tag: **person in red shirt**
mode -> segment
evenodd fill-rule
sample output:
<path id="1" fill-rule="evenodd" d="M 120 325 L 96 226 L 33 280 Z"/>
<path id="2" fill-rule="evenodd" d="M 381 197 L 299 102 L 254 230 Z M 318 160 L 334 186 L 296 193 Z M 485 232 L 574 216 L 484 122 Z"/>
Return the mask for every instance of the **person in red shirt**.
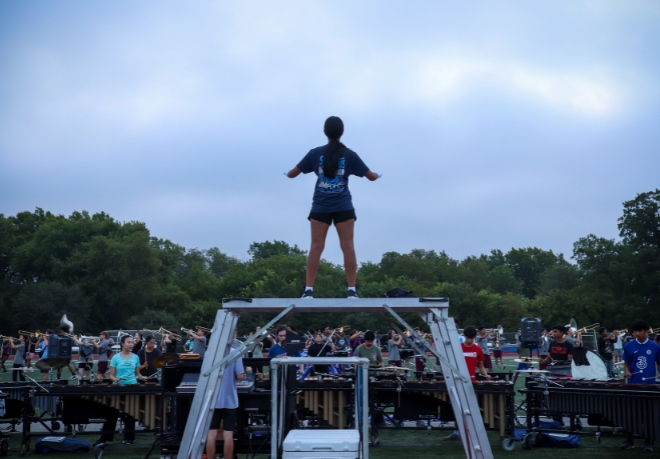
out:
<path id="1" fill-rule="evenodd" d="M 478 366 L 481 375 L 487 379 L 491 379 L 484 366 L 484 356 L 483 351 L 480 346 L 475 344 L 475 338 L 477 334 L 477 329 L 473 326 L 468 326 L 463 330 L 463 335 L 465 339 L 461 344 L 462 349 L 472 382 L 476 382 L 476 370 Z M 461 438 L 458 430 L 454 430 L 453 433 L 443 439 L 444 441 L 457 440 Z"/>
<path id="2" fill-rule="evenodd" d="M 490 375 L 488 375 L 484 366 L 484 353 L 480 346 L 475 344 L 475 338 L 477 334 L 477 329 L 473 326 L 469 326 L 464 329 L 463 334 L 466 340 L 461 345 L 471 379 L 474 383 L 476 380 L 476 370 L 478 366 L 480 372 L 486 379 L 490 379 Z"/>

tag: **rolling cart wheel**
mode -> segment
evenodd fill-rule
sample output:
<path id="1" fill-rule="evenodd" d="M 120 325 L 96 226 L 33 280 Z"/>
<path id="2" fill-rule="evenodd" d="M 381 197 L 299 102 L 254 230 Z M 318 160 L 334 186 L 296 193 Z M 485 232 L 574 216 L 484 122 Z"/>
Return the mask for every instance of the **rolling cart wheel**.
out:
<path id="1" fill-rule="evenodd" d="M 94 455 L 95 459 L 101 459 L 102 456 L 104 451 L 104 444 L 100 444 L 94 447 Z"/>
<path id="2" fill-rule="evenodd" d="M 28 449 L 26 443 L 22 443 L 21 446 L 19 453 L 19 454 L 21 457 L 25 455 Z"/>
<path id="3" fill-rule="evenodd" d="M 51 424 L 51 429 L 54 430 L 59 430 L 61 426 L 59 422 L 57 421 L 53 421 Z"/>
<path id="4" fill-rule="evenodd" d="M 502 448 L 506 451 L 510 452 L 515 450 L 515 440 L 510 438 L 507 438 L 503 440 L 502 444 Z"/>
<path id="5" fill-rule="evenodd" d="M 532 434 L 525 434 L 522 439 L 522 445 L 523 449 L 530 450 L 531 450 L 534 442 L 534 440 L 531 435 Z"/>
<path id="6" fill-rule="evenodd" d="M 8 449 L 8 441 L 5 439 L 3 439 L 0 443 L 0 456 L 4 457 L 5 456 L 7 455 Z"/>

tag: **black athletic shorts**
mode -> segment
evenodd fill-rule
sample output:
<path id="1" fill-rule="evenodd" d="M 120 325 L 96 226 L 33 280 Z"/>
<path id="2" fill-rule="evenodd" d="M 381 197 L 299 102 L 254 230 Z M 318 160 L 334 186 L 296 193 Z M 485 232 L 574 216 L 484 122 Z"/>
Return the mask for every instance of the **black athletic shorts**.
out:
<path id="1" fill-rule="evenodd" d="M 352 219 L 357 220 L 355 210 L 346 210 L 348 211 L 343 211 L 327 213 L 314 212 L 310 212 L 307 220 L 316 220 L 331 225 L 334 220 L 334 224 L 341 223 Z"/>
<path id="2" fill-rule="evenodd" d="M 237 409 L 215 409 L 213 415 L 210 426 L 210 430 L 216 430 L 220 428 L 221 421 L 223 421 L 223 431 L 234 431 L 236 428 L 237 413 Z"/>

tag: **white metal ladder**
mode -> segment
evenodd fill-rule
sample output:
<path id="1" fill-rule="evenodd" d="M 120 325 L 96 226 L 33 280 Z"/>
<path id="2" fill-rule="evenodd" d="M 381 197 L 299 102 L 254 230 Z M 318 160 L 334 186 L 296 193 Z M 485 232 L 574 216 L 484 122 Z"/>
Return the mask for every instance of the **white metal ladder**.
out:
<path id="1" fill-rule="evenodd" d="M 416 312 L 430 326 L 436 348 L 424 343 L 437 357 L 442 369 L 466 455 L 470 459 L 491 459 L 493 456 L 477 400 L 468 372 L 454 321 L 448 316 L 449 300 L 445 298 L 371 298 L 349 299 L 313 299 L 241 298 L 243 299 L 223 299 L 223 309 L 218 310 L 210 340 L 178 454 L 177 459 L 200 459 L 205 449 L 206 439 L 225 366 L 243 355 L 251 343 L 262 340 L 268 332 L 268 328 L 293 313 L 313 313 L 388 312 L 408 330 L 415 332 L 398 314 L 404 312 Z M 237 321 L 241 312 L 280 312 L 277 316 L 250 339 L 242 344 L 237 353 L 229 354 Z"/>

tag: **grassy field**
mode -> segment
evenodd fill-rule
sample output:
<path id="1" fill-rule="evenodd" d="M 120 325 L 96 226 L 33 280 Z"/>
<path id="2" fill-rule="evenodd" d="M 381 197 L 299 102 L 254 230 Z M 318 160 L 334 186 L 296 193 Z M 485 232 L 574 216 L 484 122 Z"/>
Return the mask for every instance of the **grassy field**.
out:
<path id="1" fill-rule="evenodd" d="M 369 449 L 372 459 L 388 459 L 465 458 L 461 442 L 450 442 L 442 441 L 443 437 L 450 433 L 450 430 L 437 431 L 387 430 L 380 430 L 380 446 Z M 660 445 L 656 445 L 659 452 L 643 453 L 642 440 L 637 440 L 637 448 L 626 451 L 619 450 L 619 446 L 624 439 L 621 435 L 614 437 L 604 436 L 599 444 L 591 431 L 587 430 L 586 434 L 582 435 L 580 448 L 568 450 L 537 448 L 528 451 L 522 449 L 518 443 L 514 452 L 507 452 L 502 449 L 500 436 L 493 432 L 489 432 L 489 437 L 495 458 L 527 458 L 531 459 L 558 458 L 576 459 L 597 457 L 601 459 L 631 458 L 640 456 L 646 458 L 660 458 Z M 154 439 L 153 434 L 142 434 L 138 432 L 135 444 L 126 446 L 120 442 L 121 436 L 117 437 L 118 441 L 107 445 L 102 459 L 130 459 L 144 457 Z M 7 433 L 10 439 L 9 457 L 19 457 L 20 433 Z M 58 453 L 57 457 L 64 459 L 86 457 L 92 457 L 91 453 L 83 455 L 77 454 L 69 455 Z M 10 373 L 0 373 L 0 381 L 11 381 Z M 80 438 L 93 442 L 97 437 L 92 434 Z M 512 359 L 505 359 L 509 369 L 515 368 Z M 522 388 L 524 382 L 524 378 L 519 378 L 516 389 Z M 159 458 L 159 452 L 157 448 L 150 457 Z M 64 369 L 63 377 L 70 376 L 69 370 Z M 41 375 L 37 372 L 32 372 L 36 380 Z M 36 456 L 33 450 L 24 457 Z M 258 459 L 266 459 L 265 455 L 258 455 Z"/>

